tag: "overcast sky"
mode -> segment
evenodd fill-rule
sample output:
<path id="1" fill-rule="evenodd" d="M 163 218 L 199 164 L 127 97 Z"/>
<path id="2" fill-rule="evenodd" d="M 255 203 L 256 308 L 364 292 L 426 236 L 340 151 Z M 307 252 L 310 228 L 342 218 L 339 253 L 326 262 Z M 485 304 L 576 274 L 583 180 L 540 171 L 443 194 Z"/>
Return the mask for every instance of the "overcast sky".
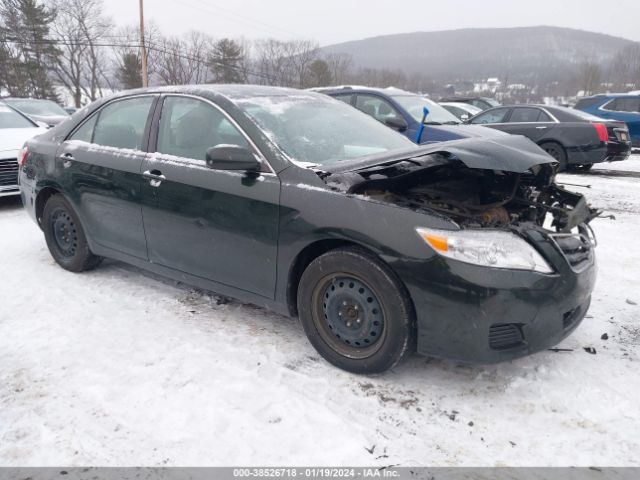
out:
<path id="1" fill-rule="evenodd" d="M 505 27 L 547 25 L 568 27 L 610 34 L 640 41 L 640 0 L 619 0 L 612 2 L 601 0 L 407 0 L 400 1 L 380 0 L 322 0 L 313 2 L 306 0 L 145 0 L 145 16 L 156 23 L 164 33 L 180 34 L 193 29 L 204 31 L 216 37 L 231 36 L 251 39 L 269 37 L 285 39 L 296 38 L 314 38 L 324 45 L 380 35 L 418 31 L 431 31 L 473 27 Z M 117 24 L 134 23 L 138 18 L 138 0 L 105 0 L 105 8 Z"/>

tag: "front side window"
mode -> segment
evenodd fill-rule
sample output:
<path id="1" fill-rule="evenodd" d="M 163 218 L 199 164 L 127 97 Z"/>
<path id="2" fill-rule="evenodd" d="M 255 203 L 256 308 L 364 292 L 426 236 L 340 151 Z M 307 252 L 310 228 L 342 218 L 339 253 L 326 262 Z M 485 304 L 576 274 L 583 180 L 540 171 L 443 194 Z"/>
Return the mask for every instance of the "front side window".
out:
<path id="1" fill-rule="evenodd" d="M 144 133 L 151 106 L 153 102 L 153 97 L 147 96 L 117 101 L 106 106 L 99 112 L 93 133 L 92 143 L 104 146 L 137 150 L 141 150 L 144 143 Z M 73 139 L 81 139 L 75 136 L 82 134 L 86 142 L 87 132 L 81 132 L 82 128 L 75 133 Z"/>
<path id="2" fill-rule="evenodd" d="M 390 118 L 401 118 L 398 112 L 385 100 L 381 98 L 369 95 L 358 95 L 356 101 L 356 108 L 383 123 Z"/>
<path id="3" fill-rule="evenodd" d="M 222 112 L 208 103 L 197 99 L 182 97 L 167 97 L 164 102 L 159 127 L 157 152 L 165 154 L 198 160 L 206 160 L 206 151 L 211 147 L 219 145 L 234 145 L 249 148 L 248 142 L 240 132 L 225 116 Z"/>
<path id="4" fill-rule="evenodd" d="M 88 143 L 93 143 L 93 134 L 95 125 L 98 115 L 94 115 L 86 121 L 70 138 L 72 140 L 82 141 Z"/>
<path id="5" fill-rule="evenodd" d="M 502 123 L 504 120 L 509 110 L 508 108 L 500 108 L 488 111 L 474 118 L 470 123 L 477 124 L 487 124 Z"/>

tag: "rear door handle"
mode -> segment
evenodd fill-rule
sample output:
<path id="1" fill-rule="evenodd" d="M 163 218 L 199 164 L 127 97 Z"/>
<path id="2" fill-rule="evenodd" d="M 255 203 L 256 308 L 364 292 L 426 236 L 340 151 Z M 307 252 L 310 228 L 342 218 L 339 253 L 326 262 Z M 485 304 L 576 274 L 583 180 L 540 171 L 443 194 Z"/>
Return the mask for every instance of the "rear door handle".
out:
<path id="1" fill-rule="evenodd" d="M 148 170 L 142 173 L 143 178 L 148 179 L 152 187 L 156 188 L 160 186 L 162 182 L 166 180 L 166 178 L 160 171 L 156 170 L 152 170 L 150 171 Z"/>

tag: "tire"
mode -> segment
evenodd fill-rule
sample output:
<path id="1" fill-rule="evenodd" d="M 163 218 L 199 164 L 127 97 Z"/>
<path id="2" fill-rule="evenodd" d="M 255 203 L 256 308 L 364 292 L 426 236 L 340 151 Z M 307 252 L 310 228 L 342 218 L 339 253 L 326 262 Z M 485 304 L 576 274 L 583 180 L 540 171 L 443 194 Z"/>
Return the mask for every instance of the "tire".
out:
<path id="1" fill-rule="evenodd" d="M 383 372 L 395 366 L 414 349 L 415 314 L 412 303 L 405 287 L 387 265 L 365 250 L 356 247 L 336 249 L 324 254 L 312 261 L 303 273 L 299 285 L 297 303 L 299 315 L 305 332 L 311 343 L 323 358 L 338 368 L 357 374 L 373 374 Z"/>
<path id="2" fill-rule="evenodd" d="M 540 144 L 540 147 L 556 160 L 559 162 L 558 171 L 563 171 L 567 170 L 567 155 L 565 150 L 563 146 L 558 143 L 554 142 L 545 142 Z"/>
<path id="3" fill-rule="evenodd" d="M 42 226 L 49 251 L 56 262 L 64 269 L 74 272 L 80 272 L 93 269 L 100 264 L 102 258 L 95 255 L 90 251 L 80 220 L 69 202 L 60 193 L 50 197 L 44 207 L 42 219 Z"/>
<path id="4" fill-rule="evenodd" d="M 571 170 L 581 172 L 585 172 L 589 171 L 593 168 L 594 164 L 593 163 L 591 164 L 586 164 L 576 165 L 571 168 Z"/>

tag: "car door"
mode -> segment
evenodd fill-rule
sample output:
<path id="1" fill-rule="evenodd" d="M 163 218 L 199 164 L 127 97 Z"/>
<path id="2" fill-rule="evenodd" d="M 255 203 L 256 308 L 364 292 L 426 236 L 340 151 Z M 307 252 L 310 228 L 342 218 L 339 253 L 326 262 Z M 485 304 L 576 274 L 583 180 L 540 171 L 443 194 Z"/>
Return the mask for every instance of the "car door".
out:
<path id="1" fill-rule="evenodd" d="M 557 124 L 543 109 L 536 107 L 513 107 L 511 112 L 505 123 L 500 129 L 508 133 L 513 134 L 526 136 L 535 142 L 537 142 L 548 134 Z"/>
<path id="2" fill-rule="evenodd" d="M 59 147 L 56 160 L 63 173 L 62 181 L 71 200 L 81 216 L 84 226 L 92 240 L 101 246 L 139 258 L 147 259 L 147 251 L 141 211 L 141 169 L 146 153 L 152 111 L 157 97 L 152 95 L 142 95 L 113 101 L 100 109 L 79 126 Z"/>
<path id="3" fill-rule="evenodd" d="M 209 168 L 205 162 L 207 149 L 217 145 L 237 145 L 248 148 L 261 157 L 256 148 L 230 117 L 218 106 L 206 100 L 189 96 L 169 95 L 164 98 L 155 122 L 152 143 L 155 152 L 144 161 L 143 175 L 150 178 L 143 185 L 144 204 L 143 213 L 150 262 L 269 298 L 273 298 L 275 289 L 280 183 L 278 178 L 265 163 L 263 172 L 224 171 Z"/>

